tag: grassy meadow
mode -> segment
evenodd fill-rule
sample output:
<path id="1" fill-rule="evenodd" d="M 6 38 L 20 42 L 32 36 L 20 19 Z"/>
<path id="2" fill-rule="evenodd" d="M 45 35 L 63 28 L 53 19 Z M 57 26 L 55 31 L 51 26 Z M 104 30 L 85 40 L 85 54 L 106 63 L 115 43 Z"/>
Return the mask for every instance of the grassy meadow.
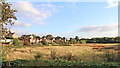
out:
<path id="1" fill-rule="evenodd" d="M 2 56 L 3 62 L 3 67 L 10 66 L 82 66 L 84 67 L 91 66 L 92 68 L 97 67 L 108 67 L 112 66 L 115 67 L 119 67 L 120 65 L 120 63 L 117 61 L 119 60 L 118 55 L 120 53 L 120 49 L 119 49 L 117 44 L 115 45 L 116 44 L 111 45 L 107 44 L 83 44 L 81 45 L 77 45 L 61 46 L 51 46 L 53 45 L 47 46 L 38 45 L 30 46 L 25 46 L 21 45 L 17 46 L 3 46 L 3 58 Z"/>

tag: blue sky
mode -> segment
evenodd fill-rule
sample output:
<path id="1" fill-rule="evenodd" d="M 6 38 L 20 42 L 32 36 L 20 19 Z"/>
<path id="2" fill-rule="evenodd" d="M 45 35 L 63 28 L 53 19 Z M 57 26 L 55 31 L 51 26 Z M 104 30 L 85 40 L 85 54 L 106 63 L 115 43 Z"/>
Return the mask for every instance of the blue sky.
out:
<path id="1" fill-rule="evenodd" d="M 118 22 L 118 8 L 115 4 L 108 2 L 26 2 L 23 1 L 19 2 L 14 2 L 12 6 L 12 8 L 14 8 L 18 10 L 18 11 L 16 14 L 16 15 L 18 18 L 15 25 L 11 28 L 12 31 L 17 33 L 19 36 L 23 34 L 30 34 L 32 33 L 41 36 L 49 34 L 51 34 L 54 36 L 64 36 L 68 38 L 78 36 L 81 38 L 99 37 L 107 36 L 108 37 L 113 37 L 117 36 L 118 32 L 117 26 Z"/>

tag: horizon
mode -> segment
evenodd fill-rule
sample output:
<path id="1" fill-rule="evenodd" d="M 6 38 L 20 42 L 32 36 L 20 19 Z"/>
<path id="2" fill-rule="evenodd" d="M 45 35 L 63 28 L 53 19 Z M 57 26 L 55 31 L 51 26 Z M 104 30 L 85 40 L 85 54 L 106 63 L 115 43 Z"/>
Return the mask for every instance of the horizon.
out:
<path id="1" fill-rule="evenodd" d="M 18 34 L 18 36 L 20 36 L 24 34 L 30 34 L 32 33 L 38 36 L 44 36 L 50 34 L 51 34 L 54 36 L 66 37 L 68 40 L 70 37 L 73 38 L 76 36 L 79 36 L 79 38 L 85 38 L 102 37 L 117 37 L 118 35 L 118 18 L 117 20 L 118 14 L 118 9 L 117 5 L 114 5 L 113 5 L 114 3 L 108 4 L 110 3 L 104 2 L 67 2 L 53 2 L 55 3 L 49 2 L 31 2 L 19 1 L 17 2 L 11 2 L 12 4 L 12 8 L 18 9 L 17 10 L 18 12 L 14 15 L 16 15 L 18 19 L 14 25 L 13 26 L 9 26 L 8 24 L 8 28 L 12 30 L 12 32 L 14 32 Z M 22 5 L 25 4 L 26 6 Z"/>

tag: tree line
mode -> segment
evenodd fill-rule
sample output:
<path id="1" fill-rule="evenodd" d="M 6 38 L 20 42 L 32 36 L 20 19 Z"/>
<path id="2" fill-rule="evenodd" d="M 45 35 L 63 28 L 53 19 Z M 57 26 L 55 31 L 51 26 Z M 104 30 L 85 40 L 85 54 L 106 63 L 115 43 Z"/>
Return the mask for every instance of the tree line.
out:
<path id="1" fill-rule="evenodd" d="M 48 35 L 40 37 L 41 36 L 37 36 L 33 34 L 34 39 L 45 39 L 43 38 L 50 39 L 54 38 L 57 40 L 55 42 L 59 44 L 62 43 L 76 44 L 79 43 L 77 44 L 82 43 L 120 43 L 120 36 L 114 37 L 103 37 L 89 38 L 80 38 L 77 36 L 74 37 L 76 38 L 71 38 L 68 40 L 67 38 L 58 36 L 56 37 L 51 36 L 53 35 Z M 19 36 L 19 39 L 23 38 L 23 39 L 25 38 L 21 36 L 20 38 Z M 62 41 L 65 40 L 66 39 L 66 41 Z M 58 41 L 58 39 L 59 39 L 59 40 Z M 60 42 L 60 40 L 61 40 L 61 41 Z"/>

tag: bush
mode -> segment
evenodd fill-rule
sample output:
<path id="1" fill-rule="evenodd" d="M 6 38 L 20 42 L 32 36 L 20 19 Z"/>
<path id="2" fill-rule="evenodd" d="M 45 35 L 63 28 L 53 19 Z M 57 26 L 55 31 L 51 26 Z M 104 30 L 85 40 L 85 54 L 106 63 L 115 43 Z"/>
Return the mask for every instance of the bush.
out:
<path id="1" fill-rule="evenodd" d="M 67 55 L 63 57 L 65 59 L 69 61 L 72 59 L 72 55 L 73 54 L 69 53 Z"/>
<path id="2" fill-rule="evenodd" d="M 31 44 L 34 44 L 32 41 Z"/>
<path id="3" fill-rule="evenodd" d="M 52 43 L 52 46 L 59 46 L 55 43 Z"/>
<path id="4" fill-rule="evenodd" d="M 85 40 L 81 40 L 80 43 L 85 44 L 86 44 L 86 41 Z"/>
<path id="5" fill-rule="evenodd" d="M 39 52 L 35 53 L 37 54 L 35 57 L 36 60 L 38 60 L 38 59 L 43 57 L 43 54 Z"/>
<path id="6" fill-rule="evenodd" d="M 105 58 L 106 60 L 104 61 L 111 62 L 115 62 L 119 60 L 118 58 L 118 54 L 116 53 L 117 54 L 113 53 L 106 53 Z"/>
<path id="7" fill-rule="evenodd" d="M 56 53 L 53 49 L 51 52 L 51 58 L 54 59 L 56 58 Z"/>
<path id="8" fill-rule="evenodd" d="M 45 40 L 43 40 L 42 43 L 44 45 L 48 45 L 48 42 Z"/>
<path id="9" fill-rule="evenodd" d="M 9 37 L 4 37 L 7 39 L 14 39 L 12 37 L 8 36 Z"/>
<path id="10" fill-rule="evenodd" d="M 20 44 L 19 39 L 18 38 L 14 38 L 13 40 L 13 44 L 16 46 Z"/>

